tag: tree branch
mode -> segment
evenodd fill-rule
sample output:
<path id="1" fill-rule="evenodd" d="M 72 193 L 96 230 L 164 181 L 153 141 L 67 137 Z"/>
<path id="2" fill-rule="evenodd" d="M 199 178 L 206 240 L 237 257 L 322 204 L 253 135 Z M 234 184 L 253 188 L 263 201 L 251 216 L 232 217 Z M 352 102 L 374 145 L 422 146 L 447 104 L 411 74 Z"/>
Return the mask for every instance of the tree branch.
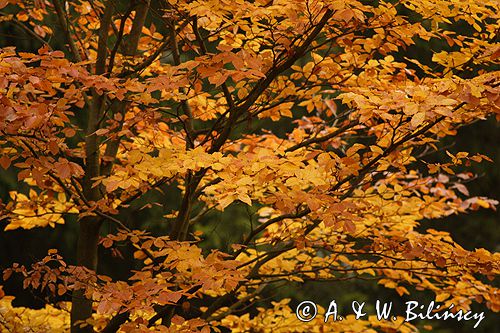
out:
<path id="1" fill-rule="evenodd" d="M 344 133 L 347 130 L 359 124 L 359 120 L 355 120 L 342 127 L 339 128 L 331 133 L 328 134 L 321 137 L 312 138 L 304 141 L 289 148 L 284 151 L 287 152 L 291 152 L 296 150 L 313 144 L 320 143 L 324 142 L 336 137 L 340 134 Z"/>
<path id="2" fill-rule="evenodd" d="M 256 84 L 242 103 L 242 104 L 236 106 L 230 110 L 228 119 L 222 131 L 214 141 L 209 151 L 211 153 L 218 151 L 226 141 L 232 130 L 234 124 L 240 116 L 248 110 L 274 80 L 277 76 L 289 68 L 299 59 L 304 55 L 310 45 L 322 30 L 333 14 L 333 10 L 327 9 L 322 18 L 300 46 L 290 51 L 291 55 L 280 64 L 274 67 L 270 71 L 267 75 Z"/>
<path id="3" fill-rule="evenodd" d="M 82 60 L 81 56 L 69 30 L 69 28 L 67 24 L 67 17 L 59 1 L 60 0 L 52 0 L 52 2 L 56 11 L 58 19 L 63 31 L 63 33 L 75 60 L 80 63 Z"/>

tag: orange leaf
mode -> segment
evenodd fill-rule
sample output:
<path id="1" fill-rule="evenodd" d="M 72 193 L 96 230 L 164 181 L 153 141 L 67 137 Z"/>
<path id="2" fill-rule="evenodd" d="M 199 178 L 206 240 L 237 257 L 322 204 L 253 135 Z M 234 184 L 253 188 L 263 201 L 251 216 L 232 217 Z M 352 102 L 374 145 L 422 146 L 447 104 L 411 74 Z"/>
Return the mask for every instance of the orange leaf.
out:
<path id="1" fill-rule="evenodd" d="M 3 169 L 5 169 L 9 168 L 10 164 L 11 164 L 11 160 L 8 156 L 4 155 L 3 154 L 0 158 L 0 167 L 1 165 Z"/>
<path id="2" fill-rule="evenodd" d="M 350 220 L 346 220 L 345 222 L 344 220 L 344 225 L 343 227 L 346 232 L 351 233 L 351 234 L 356 232 L 356 227 L 354 223 Z"/>

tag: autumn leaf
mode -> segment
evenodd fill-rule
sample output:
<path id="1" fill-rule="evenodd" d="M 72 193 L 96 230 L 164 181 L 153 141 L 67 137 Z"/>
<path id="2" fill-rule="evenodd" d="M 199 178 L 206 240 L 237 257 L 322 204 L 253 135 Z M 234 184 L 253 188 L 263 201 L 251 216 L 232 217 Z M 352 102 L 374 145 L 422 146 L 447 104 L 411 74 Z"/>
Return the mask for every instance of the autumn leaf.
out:
<path id="1" fill-rule="evenodd" d="M 425 113 L 421 112 L 417 112 L 419 113 L 414 114 L 411 119 L 411 125 L 415 128 L 419 126 L 425 121 L 426 117 Z"/>
<path id="2" fill-rule="evenodd" d="M 0 158 L 0 166 L 5 169 L 8 169 L 11 163 L 11 161 L 9 157 L 5 155 L 2 155 Z"/>
<path id="3" fill-rule="evenodd" d="M 499 202 L 482 195 L 471 198 L 469 190 L 485 160 L 496 164 L 495 157 L 462 151 L 451 144 L 467 125 L 486 119 L 500 118 L 499 72 L 495 70 L 499 54 L 494 38 L 499 26 L 500 5 L 491 2 L 408 0 L 395 5 L 384 1 L 197 1 L 170 1 L 161 10 L 148 1 L 123 2 L 119 7 L 108 1 L 0 1 L 6 36 L 0 49 L 0 165 L 5 186 L 0 208 L 6 242 L 23 242 L 43 228 L 50 228 L 31 245 L 34 249 L 57 248 L 17 264 L 5 255 L 3 277 L 17 276 L 35 297 L 47 300 L 47 306 L 37 309 L 14 306 L 18 301 L 0 288 L 0 332 L 139 332 L 160 331 L 185 332 L 292 332 L 412 332 L 418 329 L 402 317 L 380 322 L 375 315 L 325 322 L 321 315 L 305 323 L 297 319 L 297 295 L 310 296 L 300 286 L 320 281 L 334 285 L 339 281 L 362 292 L 373 287 L 393 289 L 395 299 L 418 297 L 419 292 L 433 292 L 437 302 L 461 304 L 465 311 L 478 301 L 492 311 L 500 311 L 495 280 L 500 271 L 498 253 L 456 241 L 457 230 L 423 228 L 430 220 L 455 219 L 458 215 L 485 208 L 484 214 L 492 214 Z M 284 285 L 292 299 L 274 291 Z M 326 293 L 315 301 L 318 305 L 332 296 Z M 328 310 L 318 306 L 319 315 Z"/>

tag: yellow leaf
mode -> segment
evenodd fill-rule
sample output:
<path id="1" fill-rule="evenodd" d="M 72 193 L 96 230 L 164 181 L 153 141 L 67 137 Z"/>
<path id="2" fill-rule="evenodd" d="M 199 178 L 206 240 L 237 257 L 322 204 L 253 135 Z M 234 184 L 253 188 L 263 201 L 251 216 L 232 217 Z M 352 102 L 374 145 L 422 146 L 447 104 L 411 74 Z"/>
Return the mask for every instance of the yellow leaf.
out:
<path id="1" fill-rule="evenodd" d="M 417 127 L 425 121 L 425 114 L 424 112 L 420 112 L 413 115 L 413 116 L 411 120 L 411 124 L 413 127 Z"/>
<path id="2" fill-rule="evenodd" d="M 477 199 L 475 202 L 480 206 L 484 208 L 490 208 L 490 204 L 486 201 L 482 199 Z"/>
<path id="3" fill-rule="evenodd" d="M 447 98 L 442 98 L 444 99 L 439 99 L 437 104 L 440 105 L 453 105 L 457 103 L 457 101 L 453 99 Z"/>
<path id="4" fill-rule="evenodd" d="M 436 297 L 435 301 L 438 302 L 442 302 L 450 297 L 450 294 L 446 293 L 439 293 Z"/>
<path id="5" fill-rule="evenodd" d="M 227 196 L 219 200 L 219 204 L 222 211 L 223 210 L 228 206 L 234 201 L 234 197 L 230 195 Z"/>
<path id="6" fill-rule="evenodd" d="M 245 193 L 241 193 L 239 194 L 238 195 L 238 199 L 243 202 L 250 206 L 252 205 L 252 202 L 249 196 Z"/>
<path id="7" fill-rule="evenodd" d="M 369 147 L 371 148 L 370 149 L 371 151 L 380 155 L 383 154 L 384 151 L 378 146 L 373 145 Z"/>

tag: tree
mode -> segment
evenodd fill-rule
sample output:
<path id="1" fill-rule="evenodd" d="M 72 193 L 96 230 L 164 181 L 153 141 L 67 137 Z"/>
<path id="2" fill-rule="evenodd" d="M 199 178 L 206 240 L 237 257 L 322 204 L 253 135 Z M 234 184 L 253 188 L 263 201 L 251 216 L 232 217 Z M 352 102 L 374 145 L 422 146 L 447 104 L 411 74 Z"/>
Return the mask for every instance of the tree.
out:
<path id="1" fill-rule="evenodd" d="M 447 152 L 449 160 L 433 164 L 427 160 L 444 136 L 453 136 L 459 127 L 492 115 L 500 119 L 498 61 L 499 5 L 497 1 L 452 2 L 439 0 L 383 1 L 129 1 L 0 1 L 2 20 L 16 24 L 41 45 L 35 54 L 7 45 L 1 49 L 0 101 L 1 167 L 15 169 L 20 187 L 2 207 L 5 229 L 51 227 L 67 222 L 78 223 L 77 263 L 67 263 L 56 249 L 30 267 L 16 264 L 4 270 L 5 280 L 13 273 L 22 273 L 25 287 L 46 290 L 56 298 L 71 295 L 71 332 L 151 332 L 264 331 L 270 327 L 278 331 L 362 331 L 368 329 L 410 331 L 413 327 L 401 317 L 396 321 L 355 320 L 352 316 L 326 325 L 320 318 L 300 323 L 285 298 L 258 310 L 254 306 L 270 288 L 291 281 L 331 281 L 370 278 L 404 296 L 410 287 L 435 292 L 436 301 L 467 311 L 473 301 L 484 303 L 492 312 L 500 309 L 498 289 L 486 281 L 499 273 L 499 255 L 483 249 L 468 251 L 453 241 L 449 232 L 419 229 L 420 221 L 485 208 L 493 208 L 498 202 L 484 197 L 469 197 L 465 183 L 474 177 L 463 167 L 489 158 L 464 152 Z M 13 332 L 27 326 L 35 330 L 68 331 L 68 304 L 33 311 L 10 306 L 12 297 L 4 297 L 1 326 Z M 248 205 L 252 215 L 245 227 L 232 230 L 240 238 L 225 251 L 202 246 L 208 237 L 198 227 L 212 211 L 227 212 L 230 205 Z M 125 221 L 135 203 L 143 203 L 142 213 L 156 207 L 142 198 L 157 190 L 175 209 L 162 217 L 160 232 L 148 230 L 138 221 Z M 99 246 L 115 254 L 117 266 L 126 259 L 137 267 L 124 279 L 98 274 Z M 419 41 L 446 41 L 447 48 L 434 53 L 428 63 L 404 50 Z M 134 248 L 133 258 L 120 258 L 125 247 Z"/>

